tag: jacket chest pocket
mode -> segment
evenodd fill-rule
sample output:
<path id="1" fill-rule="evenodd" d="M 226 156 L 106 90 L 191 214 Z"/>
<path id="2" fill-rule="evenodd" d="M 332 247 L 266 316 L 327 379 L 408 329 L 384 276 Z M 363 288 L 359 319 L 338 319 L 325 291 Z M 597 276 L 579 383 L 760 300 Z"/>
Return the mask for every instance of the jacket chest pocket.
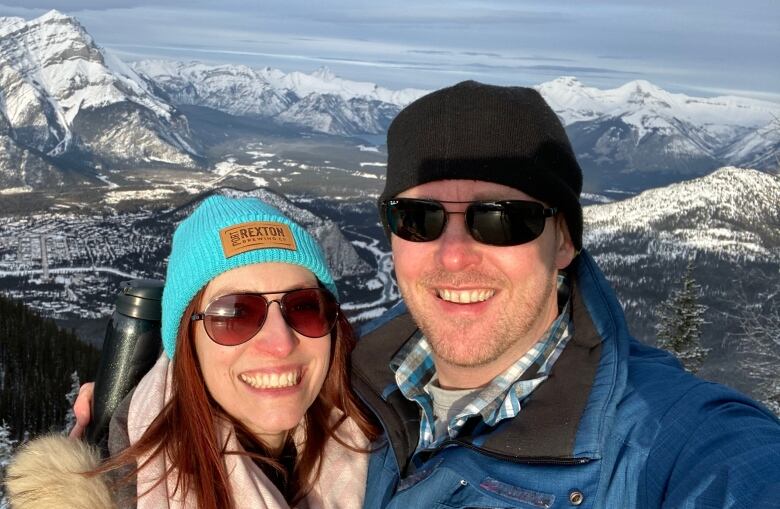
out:
<path id="1" fill-rule="evenodd" d="M 439 502 L 432 507 L 438 509 L 553 509 L 556 499 L 555 495 L 526 489 L 521 487 L 513 486 L 491 478 L 487 477 L 476 486 L 471 485 L 467 480 L 460 480 L 460 487 L 453 492 L 448 500 Z"/>

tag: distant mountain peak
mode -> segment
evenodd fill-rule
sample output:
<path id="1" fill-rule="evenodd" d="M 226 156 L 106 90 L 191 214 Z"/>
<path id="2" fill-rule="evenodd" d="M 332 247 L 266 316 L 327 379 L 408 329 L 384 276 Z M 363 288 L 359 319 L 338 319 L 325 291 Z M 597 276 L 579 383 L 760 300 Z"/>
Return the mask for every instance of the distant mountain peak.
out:
<path id="1" fill-rule="evenodd" d="M 260 117 L 297 128 L 347 136 L 384 133 L 400 109 L 429 91 L 414 89 L 391 90 L 372 82 L 344 79 L 325 66 L 309 73 L 283 71 L 269 67 L 150 60 L 127 64 L 100 48 L 77 20 L 54 9 L 36 19 L 0 18 L 0 67 L 3 77 L 0 106 L 0 156 L 14 147 L 52 158 L 66 158 L 109 167 L 80 156 L 84 153 L 96 157 L 110 155 L 113 161 L 123 160 L 125 153 L 137 154 L 126 161 L 161 161 L 166 164 L 190 166 L 199 153 L 179 104 L 211 108 L 230 115 Z M 646 80 L 635 80 L 607 91 L 586 85 L 574 76 L 563 76 L 535 87 L 562 119 L 591 191 L 616 188 L 633 191 L 701 175 L 728 164 L 761 169 L 775 167 L 780 141 L 776 118 L 780 118 L 780 104 L 736 97 L 700 98 L 669 92 Z M 20 159 L 2 161 L 0 170 L 24 179 Z M 141 146 L 150 139 L 154 148 Z"/>
<path id="2" fill-rule="evenodd" d="M 43 23 L 53 21 L 67 21 L 72 22 L 78 24 L 78 21 L 74 18 L 63 13 L 55 9 L 53 9 L 39 17 L 32 20 L 31 21 L 32 24 L 39 23 Z"/>
<path id="3" fill-rule="evenodd" d="M 326 66 L 322 66 L 315 70 L 311 75 L 322 80 L 327 81 L 331 81 L 337 78 L 331 69 Z"/>
<path id="4" fill-rule="evenodd" d="M 774 135 L 775 129 L 767 127 L 780 115 L 780 104 L 752 99 L 735 97 L 694 97 L 679 93 L 672 93 L 646 80 L 634 80 L 612 89 L 589 88 L 571 77 L 563 77 L 535 86 L 565 125 L 582 165 L 600 172 L 599 178 L 612 179 L 617 176 L 639 172 L 680 173 L 696 176 L 728 164 L 766 169 L 774 165 L 773 155 L 780 151 L 780 136 Z"/>
<path id="5" fill-rule="evenodd" d="M 0 114 L 8 125 L 8 136 L 21 155 L 25 150 L 51 157 L 54 165 L 59 157 L 66 159 L 71 168 L 74 160 L 88 175 L 94 166 L 153 161 L 179 165 L 195 165 L 196 151 L 190 143 L 185 121 L 177 116 L 175 107 L 151 92 L 150 87 L 128 66 L 98 46 L 77 20 L 58 11 L 53 10 L 30 21 L 13 18 L 0 18 L 0 68 L 4 77 L 0 86 Z M 59 181 L 55 176 L 47 180 L 42 173 L 32 179 L 23 169 L 24 157 L 18 160 L 4 162 L 11 170 L 0 178 L 2 182 L 36 185 Z"/>
<path id="6" fill-rule="evenodd" d="M 672 95 L 668 92 L 646 80 L 634 80 L 614 89 L 614 93 L 629 105 L 633 104 L 640 106 L 649 105 L 656 106 L 660 106 L 664 108 L 671 109 L 672 107 L 670 99 Z"/>
<path id="7" fill-rule="evenodd" d="M 580 88 L 585 87 L 580 80 L 573 76 L 562 76 L 555 79 L 548 83 L 566 87 L 573 87 Z"/>
<path id="8" fill-rule="evenodd" d="M 636 79 L 638 80 L 633 80 L 619 87 L 619 89 L 633 90 L 637 92 L 658 93 L 668 93 L 658 86 L 646 80 L 642 79 Z"/>

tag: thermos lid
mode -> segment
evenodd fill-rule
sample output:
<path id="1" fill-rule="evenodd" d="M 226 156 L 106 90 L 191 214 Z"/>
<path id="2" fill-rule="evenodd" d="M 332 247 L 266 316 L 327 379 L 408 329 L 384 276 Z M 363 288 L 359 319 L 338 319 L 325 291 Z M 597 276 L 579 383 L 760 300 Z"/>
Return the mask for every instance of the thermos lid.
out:
<path id="1" fill-rule="evenodd" d="M 146 320 L 154 320 L 159 321 L 161 318 L 161 304 L 164 282 L 160 280 L 146 279 L 137 279 L 122 282 L 120 286 L 121 290 L 116 302 L 116 311 L 122 314 L 135 318 Z"/>

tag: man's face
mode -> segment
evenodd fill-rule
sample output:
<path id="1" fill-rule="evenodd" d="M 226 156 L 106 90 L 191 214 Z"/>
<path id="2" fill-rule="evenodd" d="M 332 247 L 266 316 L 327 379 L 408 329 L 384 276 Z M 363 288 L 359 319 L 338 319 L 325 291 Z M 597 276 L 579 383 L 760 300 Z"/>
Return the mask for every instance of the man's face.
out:
<path id="1" fill-rule="evenodd" d="M 544 231 L 540 237 L 526 244 L 504 247 L 482 244 L 473 239 L 467 230 L 463 214 L 449 215 L 446 229 L 438 239 L 428 242 L 409 242 L 392 235 L 392 247 L 398 284 L 409 310 L 432 346 L 440 380 L 444 387 L 476 387 L 487 383 L 514 363 L 539 339 L 557 315 L 557 272 L 571 262 L 575 252 L 561 214 L 546 220 Z M 443 180 L 417 186 L 397 195 L 406 198 L 424 198 L 443 201 L 462 201 L 515 199 L 539 201 L 516 189 L 491 182 L 464 180 Z M 464 211 L 468 204 L 445 204 L 447 211 Z"/>

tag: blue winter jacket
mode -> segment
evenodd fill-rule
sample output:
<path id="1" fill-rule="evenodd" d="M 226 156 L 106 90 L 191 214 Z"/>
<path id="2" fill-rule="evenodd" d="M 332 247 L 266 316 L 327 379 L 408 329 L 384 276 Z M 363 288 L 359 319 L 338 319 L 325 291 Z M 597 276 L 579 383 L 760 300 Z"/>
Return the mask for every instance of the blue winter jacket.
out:
<path id="1" fill-rule="evenodd" d="M 571 266 L 574 335 L 555 365 L 550 378 L 533 393 L 518 416 L 483 431 L 478 426 L 432 451 L 418 451 L 414 467 L 411 461 L 418 440 L 420 410 L 400 394 L 388 365 L 392 357 L 417 328 L 404 309 L 389 314 L 363 336 L 353 354 L 353 379 L 355 390 L 381 421 L 386 434 L 371 457 L 365 508 L 420 508 L 757 508 L 780 507 L 780 422 L 762 406 L 732 389 L 691 376 L 668 354 L 640 343 L 630 336 L 619 302 L 592 258 L 583 251 Z"/>

